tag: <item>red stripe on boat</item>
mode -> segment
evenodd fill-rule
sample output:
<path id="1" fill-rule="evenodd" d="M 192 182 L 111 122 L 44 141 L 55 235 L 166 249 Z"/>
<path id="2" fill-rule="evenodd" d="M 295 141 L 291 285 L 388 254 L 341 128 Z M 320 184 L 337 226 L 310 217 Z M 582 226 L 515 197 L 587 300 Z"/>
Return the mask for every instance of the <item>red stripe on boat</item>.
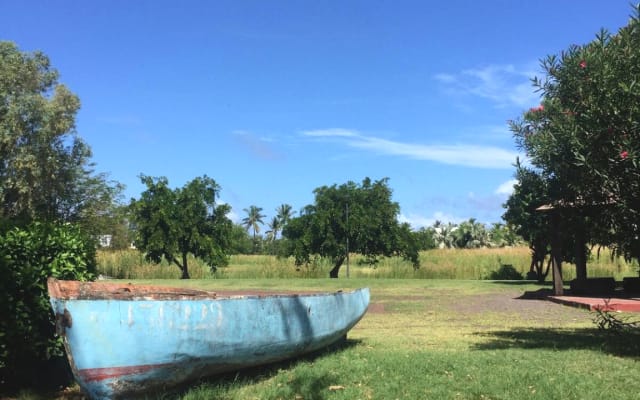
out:
<path id="1" fill-rule="evenodd" d="M 97 368 L 85 369 L 78 371 L 78 375 L 85 381 L 98 381 L 130 375 L 140 374 L 159 368 L 171 365 L 169 362 L 164 364 L 157 364 L 143 365 L 120 367 Z"/>

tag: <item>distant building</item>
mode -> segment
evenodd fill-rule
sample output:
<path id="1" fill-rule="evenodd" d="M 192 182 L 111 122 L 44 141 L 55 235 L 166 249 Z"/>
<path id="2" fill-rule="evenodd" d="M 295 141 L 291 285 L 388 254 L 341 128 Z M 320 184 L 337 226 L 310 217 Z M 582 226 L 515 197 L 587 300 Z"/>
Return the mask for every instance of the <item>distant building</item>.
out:
<path id="1" fill-rule="evenodd" d="M 107 248 L 111 247 L 112 237 L 112 235 L 99 235 L 98 238 L 98 242 L 100 247 L 103 248 Z"/>

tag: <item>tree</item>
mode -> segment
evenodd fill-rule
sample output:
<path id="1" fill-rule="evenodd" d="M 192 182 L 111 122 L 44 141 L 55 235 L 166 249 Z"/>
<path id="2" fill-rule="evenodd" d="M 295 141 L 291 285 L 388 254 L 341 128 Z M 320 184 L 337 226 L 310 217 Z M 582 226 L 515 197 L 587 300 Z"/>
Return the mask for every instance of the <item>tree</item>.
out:
<path id="1" fill-rule="evenodd" d="M 251 254 L 253 250 L 253 242 L 246 229 L 242 225 L 238 224 L 233 224 L 230 235 L 230 245 L 228 253 L 231 254 Z"/>
<path id="2" fill-rule="evenodd" d="M 282 204 L 276 208 L 277 217 L 280 223 L 280 227 L 281 229 L 285 226 L 287 225 L 291 218 L 295 215 L 295 211 L 292 210 L 292 206 L 288 204 L 284 203 L 286 204 Z"/>
<path id="3" fill-rule="evenodd" d="M 490 238 L 491 246 L 496 247 L 516 246 L 522 243 L 522 238 L 517 235 L 517 234 L 510 225 L 498 222 L 492 224 L 489 233 Z"/>
<path id="4" fill-rule="evenodd" d="M 550 251 L 550 222 L 547 215 L 536 210 L 541 206 L 549 204 L 550 200 L 545 179 L 536 171 L 523 167 L 518 161 L 516 175 L 518 183 L 514 187 L 514 191 L 504 205 L 506 209 L 503 218 L 516 234 L 521 236 L 528 242 L 531 253 L 531 259 L 529 277 L 535 276 L 538 281 L 543 282 L 549 271 L 549 263 L 545 272 L 544 267 L 545 260 Z"/>
<path id="5" fill-rule="evenodd" d="M 438 248 L 455 248 L 455 232 L 458 226 L 449 221 L 446 225 L 440 221 L 436 221 L 433 226 L 434 238 L 435 243 Z"/>
<path id="6" fill-rule="evenodd" d="M 277 217 L 273 217 L 270 223 L 267 224 L 269 229 L 269 230 L 265 232 L 266 234 L 266 238 L 268 242 L 272 242 L 276 240 L 277 239 L 277 235 L 281 228 L 281 220 Z"/>
<path id="7" fill-rule="evenodd" d="M 362 254 L 372 263 L 376 262 L 378 256 L 386 256 L 401 255 L 413 262 L 415 268 L 419 267 L 418 252 L 418 243 L 411 234 L 407 224 L 398 224 L 399 205 L 391 200 L 391 190 L 388 185 L 388 178 L 373 182 L 366 177 L 361 184 L 350 182 L 341 185 L 323 186 L 314 190 L 315 203 L 304 208 L 300 216 L 291 219 L 283 231 L 283 236 L 289 241 L 285 253 L 295 257 L 297 266 L 309 262 L 312 254 L 331 259 L 333 266 L 329 277 L 337 278 L 341 267 L 346 259 L 349 251 Z"/>
<path id="8" fill-rule="evenodd" d="M 0 42 L 0 220 L 10 221 L 14 224 L 20 224 L 35 220 L 48 221 L 60 220 L 68 222 L 80 222 L 84 228 L 94 227 L 101 214 L 111 206 L 122 190 L 121 185 L 110 182 L 105 174 L 96 174 L 90 160 L 92 155 L 89 147 L 77 134 L 75 128 L 75 118 L 80 105 L 79 98 L 58 82 L 58 72 L 52 68 L 48 58 L 42 52 L 21 53 L 13 42 Z"/>
<path id="9" fill-rule="evenodd" d="M 146 252 L 147 258 L 155 262 L 160 262 L 163 258 L 175 265 L 182 271 L 182 279 L 189 279 L 188 264 L 188 254 L 190 253 L 204 261 L 214 271 L 219 267 L 228 265 L 228 257 L 225 250 L 229 248 L 232 223 L 227 217 L 230 207 L 226 204 L 215 204 L 220 188 L 214 180 L 205 175 L 189 182 L 182 188 L 172 190 L 168 186 L 168 180 L 163 177 L 155 179 L 144 175 L 140 178 L 147 188 L 138 200 L 132 200 L 131 207 L 137 233 L 135 243 L 136 247 Z"/>
<path id="10" fill-rule="evenodd" d="M 247 217 L 243 218 L 242 222 L 244 227 L 248 230 L 253 229 L 253 239 L 254 253 L 256 253 L 258 248 L 257 235 L 260 231 L 260 227 L 263 223 L 262 219 L 266 216 L 260 212 L 262 212 L 262 208 L 254 205 L 252 205 L 247 209 L 242 209 L 247 213 Z"/>
<path id="11" fill-rule="evenodd" d="M 437 246 L 435 239 L 435 232 L 433 227 L 423 227 L 414 233 L 418 242 L 419 250 L 426 250 L 435 249 Z"/>
<path id="12" fill-rule="evenodd" d="M 260 227 L 263 223 L 262 219 L 266 216 L 261 213 L 263 208 L 253 205 L 248 208 L 242 209 L 247 213 L 247 217 L 243 218 L 242 222 L 244 226 L 247 230 L 253 229 L 253 234 L 254 240 L 256 236 L 260 231 Z"/>
<path id="13" fill-rule="evenodd" d="M 484 224 L 478 222 L 473 218 L 470 219 L 459 224 L 456 230 L 452 233 L 455 241 L 455 247 L 460 248 L 478 248 L 490 246 L 489 235 Z"/>
<path id="14" fill-rule="evenodd" d="M 542 80 L 534 78 L 534 85 L 542 95 L 541 105 L 530 110 L 510 125 L 518 145 L 525 150 L 533 166 L 548 186 L 550 199 L 567 224 L 577 223 L 582 225 L 568 226 L 566 231 L 590 233 L 588 238 L 576 238 L 576 244 L 588 241 L 616 245 L 627 257 L 640 258 L 640 201 L 637 195 L 640 191 L 640 130 L 638 124 L 640 120 L 640 37 L 640 6 L 636 6 L 629 23 L 614 35 L 604 30 L 597 34 L 595 40 L 583 46 L 573 45 L 559 55 L 551 55 L 541 62 L 547 76 Z M 584 246 L 576 246 L 575 257 L 583 257 Z"/>

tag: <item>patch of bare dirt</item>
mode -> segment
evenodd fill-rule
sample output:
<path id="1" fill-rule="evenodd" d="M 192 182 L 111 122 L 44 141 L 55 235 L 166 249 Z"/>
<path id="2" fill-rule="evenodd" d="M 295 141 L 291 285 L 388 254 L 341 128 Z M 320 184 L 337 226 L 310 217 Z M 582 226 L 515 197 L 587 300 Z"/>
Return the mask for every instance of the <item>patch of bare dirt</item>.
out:
<path id="1" fill-rule="evenodd" d="M 541 289 L 535 292 L 509 291 L 504 291 L 471 295 L 461 295 L 453 290 L 444 290 L 432 291 L 428 295 L 392 296 L 386 296 L 382 299 L 374 299 L 369 306 L 368 312 L 372 314 L 383 314 L 392 312 L 396 304 L 416 301 L 424 303 L 424 307 L 442 311 L 455 315 L 457 319 L 466 319 L 489 313 L 509 314 L 515 318 L 540 324 L 569 322 L 585 318 L 585 311 L 580 309 L 554 303 L 545 298 L 552 293 L 547 289 Z"/>
<path id="2" fill-rule="evenodd" d="M 373 314 L 382 314 L 386 313 L 385 309 L 384 304 L 380 303 L 370 303 L 368 307 L 367 312 Z"/>

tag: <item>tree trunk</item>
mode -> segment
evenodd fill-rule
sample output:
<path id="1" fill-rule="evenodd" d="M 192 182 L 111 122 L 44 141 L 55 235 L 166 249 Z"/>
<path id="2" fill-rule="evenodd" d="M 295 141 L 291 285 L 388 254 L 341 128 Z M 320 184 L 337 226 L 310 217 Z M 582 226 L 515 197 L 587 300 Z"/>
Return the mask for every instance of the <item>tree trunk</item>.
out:
<path id="1" fill-rule="evenodd" d="M 560 296 L 564 294 L 562 271 L 562 242 L 561 237 L 562 221 L 560 216 L 556 211 L 552 211 L 551 236 L 551 252 L 554 293 L 556 296 Z"/>
<path id="2" fill-rule="evenodd" d="M 547 262 L 547 265 L 546 270 L 543 275 L 542 277 L 542 281 L 543 283 L 546 279 L 546 277 L 547 277 L 552 265 L 552 259 L 551 256 Z"/>
<path id="3" fill-rule="evenodd" d="M 182 264 L 182 274 L 181 279 L 190 279 L 189 273 L 188 272 L 187 257 L 187 253 L 183 253 L 182 256 L 183 263 Z"/>
<path id="4" fill-rule="evenodd" d="M 541 251 L 539 247 L 531 247 L 532 252 L 532 256 L 530 268 L 530 272 L 534 274 L 536 279 L 539 284 L 544 282 L 548 272 L 548 267 L 547 269 L 547 273 L 544 273 L 544 264 L 546 256 L 546 251 Z"/>
<path id="5" fill-rule="evenodd" d="M 344 257 L 341 257 L 337 259 L 336 258 L 334 266 L 330 272 L 329 274 L 330 278 L 338 278 L 339 270 L 345 259 Z"/>

